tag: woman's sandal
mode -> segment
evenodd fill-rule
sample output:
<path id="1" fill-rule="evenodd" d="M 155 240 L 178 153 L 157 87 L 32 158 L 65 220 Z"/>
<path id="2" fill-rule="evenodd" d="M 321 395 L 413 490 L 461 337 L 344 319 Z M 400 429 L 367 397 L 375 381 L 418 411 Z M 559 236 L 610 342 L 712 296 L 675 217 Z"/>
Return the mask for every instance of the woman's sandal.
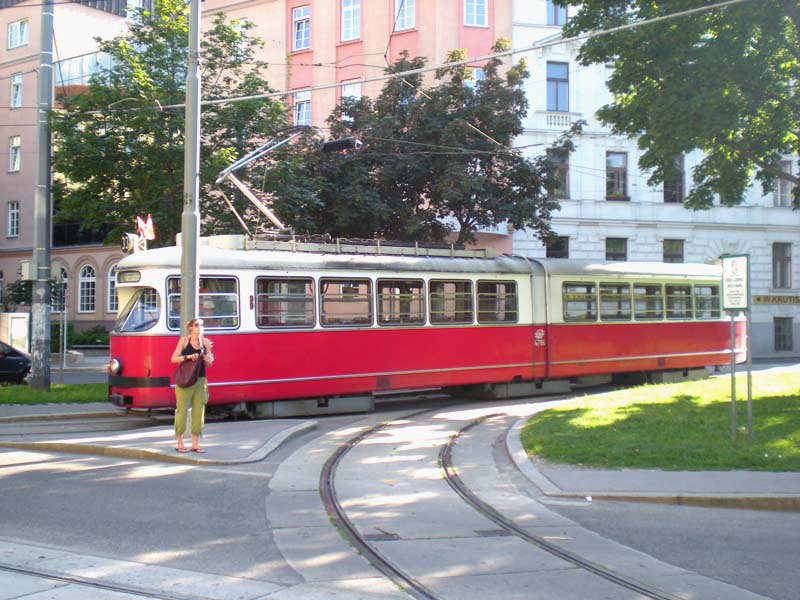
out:
<path id="1" fill-rule="evenodd" d="M 205 450 L 202 448 L 198 447 L 194 448 L 195 447 L 191 448 L 191 451 L 199 453 L 205 453 Z"/>
<path id="2" fill-rule="evenodd" d="M 175 450 L 180 453 L 186 453 L 190 451 L 184 447 L 176 447 Z"/>

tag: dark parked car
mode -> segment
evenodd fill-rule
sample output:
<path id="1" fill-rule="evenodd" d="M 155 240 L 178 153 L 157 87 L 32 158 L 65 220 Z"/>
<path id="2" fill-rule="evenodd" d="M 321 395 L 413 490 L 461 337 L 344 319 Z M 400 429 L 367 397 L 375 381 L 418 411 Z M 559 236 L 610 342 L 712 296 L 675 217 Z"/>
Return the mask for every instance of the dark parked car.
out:
<path id="1" fill-rule="evenodd" d="M 0 342 L 0 381 L 4 382 L 19 383 L 23 383 L 27 378 L 30 372 L 31 366 L 31 361 L 29 355 L 12 347 L 5 343 Z"/>

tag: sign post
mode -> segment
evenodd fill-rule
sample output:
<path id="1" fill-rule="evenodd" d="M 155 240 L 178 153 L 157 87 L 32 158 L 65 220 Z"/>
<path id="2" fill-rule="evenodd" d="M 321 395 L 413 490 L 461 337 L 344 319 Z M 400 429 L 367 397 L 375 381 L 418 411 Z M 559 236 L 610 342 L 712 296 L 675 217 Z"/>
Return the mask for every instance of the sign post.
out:
<path id="1" fill-rule="evenodd" d="M 745 311 L 747 325 L 746 344 L 748 387 L 747 412 L 748 416 L 748 438 L 752 440 L 752 417 L 751 374 L 749 330 L 749 300 L 750 296 L 749 283 L 749 255 L 726 255 L 721 257 L 723 273 L 722 290 L 722 309 L 729 312 L 730 320 L 731 344 L 731 439 L 736 440 L 736 390 L 735 386 L 736 364 L 736 328 L 735 319 L 737 311 Z"/>

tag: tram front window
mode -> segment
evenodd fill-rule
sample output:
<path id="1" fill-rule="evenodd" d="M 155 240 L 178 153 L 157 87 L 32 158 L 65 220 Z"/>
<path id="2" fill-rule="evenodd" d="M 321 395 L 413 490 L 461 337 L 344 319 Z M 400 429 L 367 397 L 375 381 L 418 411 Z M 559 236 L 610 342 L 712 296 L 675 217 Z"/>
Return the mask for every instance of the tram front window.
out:
<path id="1" fill-rule="evenodd" d="M 119 315 L 115 326 L 114 331 L 118 333 L 128 333 L 145 331 L 155 326 L 159 319 L 160 313 L 160 303 L 158 295 L 155 289 L 149 288 L 144 288 L 136 292 Z"/>

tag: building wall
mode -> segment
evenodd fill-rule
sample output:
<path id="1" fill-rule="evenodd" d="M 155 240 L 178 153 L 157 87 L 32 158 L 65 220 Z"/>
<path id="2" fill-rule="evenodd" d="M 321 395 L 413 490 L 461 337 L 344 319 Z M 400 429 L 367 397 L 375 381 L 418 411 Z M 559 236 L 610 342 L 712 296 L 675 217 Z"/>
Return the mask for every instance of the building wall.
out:
<path id="1" fill-rule="evenodd" d="M 206 0 L 203 4 L 203 27 L 209 27 L 215 14 L 224 13 L 228 19 L 245 19 L 255 26 L 251 34 L 266 41 L 257 58 L 269 63 L 266 77 L 274 89 L 286 92 L 287 103 L 292 104 L 292 92 L 310 87 L 327 86 L 381 76 L 387 66 L 398 58 L 403 50 L 408 50 L 410 57 L 425 56 L 431 65 L 443 61 L 450 50 L 463 47 L 471 57 L 487 55 L 498 37 L 511 37 L 511 0 L 487 0 L 488 24 L 485 28 L 464 26 L 463 10 L 464 0 L 415 0 L 415 27 L 392 34 L 398 0 L 361 0 L 360 38 L 342 42 L 341 21 L 341 0 Z M 311 91 L 311 125 L 322 127 L 341 96 L 341 89 L 336 87 Z M 310 48 L 297 51 L 292 50 L 292 8 L 310 7 Z M 362 95 L 374 97 L 378 95 L 385 81 L 365 82 L 361 87 Z M 427 81 L 433 81 L 433 74 L 428 74 Z"/>
<path id="2" fill-rule="evenodd" d="M 516 145 L 542 144 L 531 151 L 531 156 L 553 142 L 569 123 L 578 119 L 588 121 L 583 134 L 577 140 L 577 149 L 569 160 L 569 198 L 562 200 L 561 210 L 554 214 L 552 225 L 557 234 L 569 238 L 569 256 L 575 258 L 605 259 L 605 238 L 626 238 L 628 242 L 628 260 L 662 261 L 664 239 L 684 240 L 684 262 L 714 262 L 723 254 L 749 254 L 751 269 L 751 292 L 754 297 L 771 296 L 772 304 L 753 304 L 751 319 L 752 333 L 751 348 L 754 356 L 800 356 L 800 212 L 787 207 L 775 207 L 772 194 L 763 195 L 760 185 L 751 186 L 742 205 L 734 208 L 718 206 L 702 211 L 687 210 L 681 204 L 665 203 L 662 186 L 653 187 L 647 183 L 648 175 L 638 169 L 639 152 L 635 140 L 613 135 L 596 120 L 595 111 L 612 99 L 604 84 L 610 72 L 605 65 L 580 66 L 577 62 L 578 47 L 573 43 L 564 43 L 523 53 L 532 72 L 526 87 L 530 105 L 523 135 Z M 513 47 L 523 48 L 560 33 L 560 28 L 544 25 L 546 0 L 515 0 Z M 619 151 L 628 153 L 628 201 L 606 200 L 606 151 Z M 569 111 L 547 111 L 547 62 L 569 63 Z M 792 269 L 790 290 L 772 288 L 772 249 L 775 242 L 791 244 Z M 793 351 L 775 352 L 774 317 L 793 318 Z M 546 256 L 546 248 L 527 231 L 513 233 L 514 253 L 535 257 Z M 689 186 L 691 170 L 703 158 L 699 152 L 686 156 L 684 190 Z"/>
<path id="3" fill-rule="evenodd" d="M 0 10 L 0 162 L 0 271 L 4 288 L 21 277 L 21 261 L 31 260 L 33 244 L 36 168 L 38 80 L 37 75 L 40 60 L 41 2 L 29 0 Z M 110 327 L 116 317 L 107 309 L 107 266 L 123 257 L 119 247 L 83 246 L 64 249 L 53 249 L 51 253 L 52 276 L 56 278 L 63 264 L 68 274 L 68 319 L 79 331 L 100 324 Z M 75 3 L 54 3 L 54 62 L 97 51 L 96 36 L 110 38 L 125 30 L 127 22 L 123 17 Z M 78 273 L 85 264 L 94 265 L 96 273 L 96 311 L 78 312 Z M 8 24 L 22 20 L 28 20 L 28 44 L 9 50 L 7 42 Z M 9 137 L 21 136 L 21 159 L 19 172 L 9 172 Z M 20 205 L 19 236 L 8 236 L 8 203 L 14 201 Z M 11 108 L 11 75 L 22 72 L 22 108 Z"/>

